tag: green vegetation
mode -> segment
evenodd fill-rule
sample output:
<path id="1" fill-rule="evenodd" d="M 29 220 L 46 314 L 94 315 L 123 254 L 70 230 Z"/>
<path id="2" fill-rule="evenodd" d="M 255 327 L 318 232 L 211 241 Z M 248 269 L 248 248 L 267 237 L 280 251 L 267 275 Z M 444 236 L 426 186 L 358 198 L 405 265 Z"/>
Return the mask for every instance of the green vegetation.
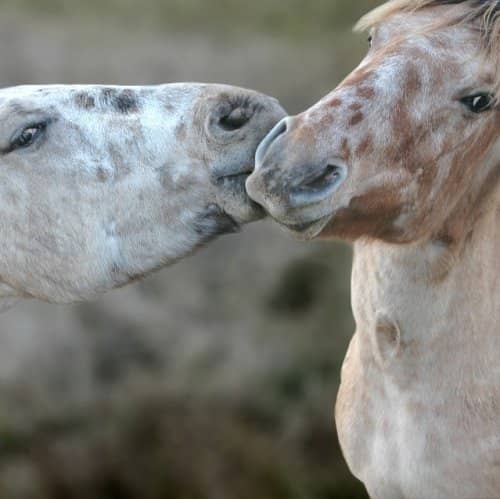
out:
<path id="1" fill-rule="evenodd" d="M 31 355 L 19 360 L 15 377 L 0 386 L 0 499 L 365 499 L 364 489 L 349 473 L 338 446 L 333 421 L 333 407 L 342 361 L 353 330 L 349 291 L 351 254 L 348 246 L 330 243 L 299 245 L 280 233 L 256 229 L 249 238 L 241 235 L 219 241 L 194 257 L 132 288 L 116 299 L 108 298 L 74 307 L 63 324 L 40 319 L 41 309 L 12 311 L 10 328 L 21 328 L 30 312 L 36 325 Z M 356 64 L 367 45 L 364 40 L 349 33 L 355 20 L 379 2 L 370 0 L 63 0 L 0 0 L 0 74 L 3 84 L 64 81 L 157 82 L 193 79 L 237 82 L 275 94 L 295 113 L 322 96 Z M 45 314 L 57 316 L 56 308 L 46 307 Z M 1 326 L 8 331 L 8 315 Z"/>
<path id="2" fill-rule="evenodd" d="M 277 36 L 302 37 L 316 37 L 326 35 L 335 30 L 344 29 L 349 26 L 368 9 L 378 3 L 371 0 L 359 0 L 355 2 L 348 0 L 316 0 L 309 2 L 301 0 L 273 1 L 261 0 L 140 0 L 88 0 L 84 2 L 80 0 L 3 0 L 3 5 L 30 9 L 40 14 L 48 16 L 78 17 L 82 16 L 107 18 L 114 21 L 154 27 L 161 29 L 190 31 L 213 32 L 223 36 L 237 36 L 243 33 L 269 33 Z"/>
<path id="3" fill-rule="evenodd" d="M 11 461 L 24 464 L 38 480 L 25 484 L 25 498 L 40 499 L 253 499 L 353 499 L 363 497 L 363 487 L 344 473 L 339 473 L 341 457 L 331 458 L 335 443 L 331 431 L 320 421 L 312 421 L 308 428 L 291 438 L 281 433 L 279 422 L 272 428 L 263 424 L 258 414 L 247 411 L 244 406 L 222 399 L 187 398 L 160 395 L 126 401 L 96 404 L 92 409 L 76 414 L 63 412 L 56 417 L 36 422 L 30 428 L 0 427 L 0 440 L 5 443 L 0 449 L 0 462 Z M 19 495 L 8 492 L 11 484 L 6 480 L 0 482 L 1 499 L 18 499 Z M 325 457 L 330 467 L 325 467 Z"/>

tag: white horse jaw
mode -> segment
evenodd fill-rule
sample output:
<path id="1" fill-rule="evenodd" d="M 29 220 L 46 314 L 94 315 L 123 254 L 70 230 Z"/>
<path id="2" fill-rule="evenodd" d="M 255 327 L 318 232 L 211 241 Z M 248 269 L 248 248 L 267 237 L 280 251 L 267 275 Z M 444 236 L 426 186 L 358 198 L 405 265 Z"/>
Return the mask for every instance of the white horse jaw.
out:
<path id="1" fill-rule="evenodd" d="M 220 234 L 234 232 L 240 225 L 260 218 L 263 214 L 248 198 L 244 189 L 245 176 L 253 169 L 255 152 L 260 141 L 285 113 L 274 99 L 246 90 L 221 85 L 173 84 L 154 87 L 57 86 L 41 87 L 19 87 L 0 90 L 0 207 L 2 246 L 0 250 L 0 277 L 9 289 L 7 295 L 30 296 L 56 302 L 79 301 L 134 280 L 190 254 L 197 248 Z"/>

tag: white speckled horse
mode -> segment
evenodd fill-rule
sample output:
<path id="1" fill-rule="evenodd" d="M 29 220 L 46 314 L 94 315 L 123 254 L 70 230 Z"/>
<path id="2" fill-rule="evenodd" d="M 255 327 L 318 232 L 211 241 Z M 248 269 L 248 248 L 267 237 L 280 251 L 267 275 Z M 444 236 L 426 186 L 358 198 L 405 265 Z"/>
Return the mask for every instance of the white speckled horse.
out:
<path id="1" fill-rule="evenodd" d="M 281 224 L 304 238 L 339 237 L 355 243 L 352 283 L 352 302 L 357 328 L 344 364 L 335 418 L 343 451 L 353 473 L 363 481 L 372 497 L 380 499 L 500 499 L 500 105 L 500 0 L 393 0 L 367 16 L 360 24 L 371 30 L 369 53 L 360 66 L 333 92 L 306 112 L 283 120 L 262 143 L 257 153 L 256 171 L 247 181 L 248 192 Z"/>
<path id="2" fill-rule="evenodd" d="M 99 293 L 123 285 L 185 256 L 215 236 L 234 231 L 242 224 L 262 217 L 261 209 L 246 197 L 244 182 L 254 165 L 254 153 L 260 141 L 285 114 L 275 99 L 254 92 L 227 86 L 196 84 L 172 84 L 153 87 L 57 86 L 27 86 L 0 89 L 0 298 L 34 297 L 53 302 L 70 302 L 88 299 Z"/>

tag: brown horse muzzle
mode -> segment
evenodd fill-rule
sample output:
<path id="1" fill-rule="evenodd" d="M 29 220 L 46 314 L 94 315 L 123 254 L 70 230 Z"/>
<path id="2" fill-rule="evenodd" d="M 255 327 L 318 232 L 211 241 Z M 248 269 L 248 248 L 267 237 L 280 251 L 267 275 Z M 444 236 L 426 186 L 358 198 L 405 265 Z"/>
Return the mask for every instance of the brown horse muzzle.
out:
<path id="1" fill-rule="evenodd" d="M 278 211 L 300 210 L 317 205 L 330 198 L 347 177 L 347 164 L 338 158 L 329 158 L 318 148 L 314 136 L 309 136 L 308 140 L 304 141 L 304 134 L 309 133 L 300 123 L 300 117 L 287 117 L 277 124 L 262 142 L 259 147 L 256 154 L 256 167 L 254 172 L 248 179 L 246 185 L 249 196 L 276 217 Z"/>

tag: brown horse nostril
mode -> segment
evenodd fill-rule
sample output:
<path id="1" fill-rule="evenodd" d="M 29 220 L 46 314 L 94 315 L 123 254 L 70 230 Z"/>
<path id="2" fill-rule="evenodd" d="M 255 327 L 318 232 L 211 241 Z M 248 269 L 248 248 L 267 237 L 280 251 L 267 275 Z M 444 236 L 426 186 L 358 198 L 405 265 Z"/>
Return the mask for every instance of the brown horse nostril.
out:
<path id="1" fill-rule="evenodd" d="M 257 150 L 256 155 L 256 166 L 262 163 L 265 155 L 267 151 L 274 141 L 287 132 L 290 118 L 284 118 L 274 127 L 264 139 L 261 143 Z"/>
<path id="2" fill-rule="evenodd" d="M 328 164 L 325 168 L 312 174 L 303 182 L 292 190 L 290 197 L 291 202 L 295 205 L 305 205 L 322 201 L 332 195 L 347 177 L 347 167 L 343 165 L 332 164 Z"/>
<path id="3" fill-rule="evenodd" d="M 319 175 L 313 179 L 306 183 L 301 186 L 303 190 L 307 189 L 308 190 L 315 191 L 322 190 L 326 186 L 330 185 L 332 182 L 336 182 L 340 177 L 341 173 L 339 168 L 335 165 L 327 165 L 326 169 Z"/>

